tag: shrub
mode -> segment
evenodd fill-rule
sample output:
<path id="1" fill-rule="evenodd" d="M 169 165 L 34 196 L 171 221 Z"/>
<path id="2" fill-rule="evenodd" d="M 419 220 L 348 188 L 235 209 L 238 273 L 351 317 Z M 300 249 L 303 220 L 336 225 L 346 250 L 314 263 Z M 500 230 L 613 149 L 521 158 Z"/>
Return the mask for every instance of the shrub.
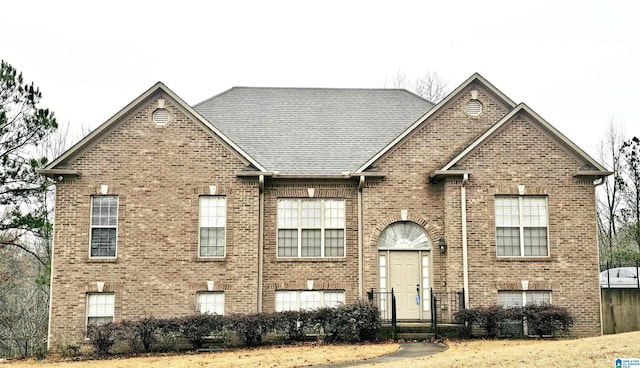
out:
<path id="1" fill-rule="evenodd" d="M 573 324 L 574 319 L 565 308 L 548 304 L 542 305 L 531 304 L 523 307 L 504 308 L 498 305 L 472 308 L 459 311 L 454 316 L 457 322 L 464 324 L 460 329 L 462 337 L 467 337 L 471 335 L 471 330 L 474 324 L 485 330 L 488 337 L 496 337 L 500 331 L 500 326 L 504 326 L 507 321 L 526 321 L 529 335 L 546 336 L 551 336 L 557 331 L 567 332 Z"/>
<path id="2" fill-rule="evenodd" d="M 272 316 L 277 334 L 283 337 L 285 342 L 302 341 L 306 339 L 306 334 L 312 327 L 311 320 L 312 312 L 302 311 L 283 311 L 285 312 L 274 313 Z"/>
<path id="3" fill-rule="evenodd" d="M 132 352 L 136 352 L 140 351 L 140 344 L 145 352 L 151 352 L 155 343 L 157 342 L 157 333 L 159 326 L 159 321 L 152 317 L 146 317 L 142 319 L 133 321 L 122 321 L 120 324 L 120 337 L 128 342 Z"/>
<path id="4" fill-rule="evenodd" d="M 200 314 L 184 317 L 177 320 L 177 326 L 181 335 L 188 341 L 189 341 L 194 349 L 200 349 L 207 338 L 218 334 L 222 331 L 224 324 L 223 316 L 218 315 Z"/>
<path id="5" fill-rule="evenodd" d="M 477 323 L 479 316 L 479 310 L 475 309 L 463 309 L 455 313 L 454 316 L 455 321 L 461 325 L 459 329 L 459 333 L 460 337 L 466 338 L 471 336 L 473 325 Z"/>
<path id="6" fill-rule="evenodd" d="M 105 324 L 90 324 L 87 328 L 87 336 L 97 355 L 107 355 L 112 346 L 115 344 L 119 330 L 118 324 L 114 323 L 107 323 Z"/>
<path id="7" fill-rule="evenodd" d="M 350 343 L 368 341 L 375 341 L 381 328 L 378 310 L 373 304 L 367 301 L 359 301 L 353 304 L 340 306 L 336 308 L 322 308 L 315 311 L 313 320 L 322 326 L 326 336 L 326 340 L 330 342 L 343 342 Z"/>
<path id="8" fill-rule="evenodd" d="M 228 326 L 236 335 L 243 345 L 252 347 L 260 344 L 262 340 L 262 335 L 268 331 L 274 329 L 276 320 L 272 314 L 235 314 L 228 317 Z"/>
<path id="9" fill-rule="evenodd" d="M 481 307 L 477 308 L 477 321 L 480 327 L 486 331 L 488 337 L 497 337 L 499 330 L 499 325 L 503 322 L 509 317 L 507 312 L 505 310 L 501 305 L 494 305 L 487 307 Z"/>
<path id="10" fill-rule="evenodd" d="M 163 350 L 170 351 L 178 351 L 178 340 L 180 336 L 180 327 L 178 318 L 171 319 L 161 319 L 157 320 L 157 328 L 158 334 L 160 339 L 163 344 Z"/>
<path id="11" fill-rule="evenodd" d="M 529 305 L 522 308 L 522 314 L 526 321 L 528 329 L 528 333 L 531 335 L 544 336 L 551 336 L 557 331 L 562 331 L 566 333 L 575 321 L 566 308 L 547 304 L 542 305 Z"/>

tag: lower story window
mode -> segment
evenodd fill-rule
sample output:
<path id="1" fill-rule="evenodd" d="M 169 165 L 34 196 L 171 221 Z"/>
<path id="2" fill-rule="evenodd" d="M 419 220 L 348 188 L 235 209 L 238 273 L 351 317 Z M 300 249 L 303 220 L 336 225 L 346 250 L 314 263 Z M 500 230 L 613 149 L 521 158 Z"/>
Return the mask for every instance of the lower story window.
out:
<path id="1" fill-rule="evenodd" d="M 113 322 L 114 318 L 115 295 L 111 293 L 91 293 L 87 295 L 87 325 L 94 324 L 101 324 Z"/>
<path id="2" fill-rule="evenodd" d="M 519 307 L 534 304 L 540 305 L 543 304 L 551 304 L 551 291 L 498 291 L 498 304 L 504 307 Z"/>
<path id="3" fill-rule="evenodd" d="M 198 309 L 199 313 L 204 314 L 211 314 L 224 315 L 224 292 L 199 292 L 197 297 L 198 299 Z"/>
<path id="4" fill-rule="evenodd" d="M 295 310 L 293 311 L 315 309 L 323 307 L 328 307 L 332 308 L 344 304 L 344 291 L 303 291 L 294 290 L 290 291 L 276 291 L 276 312 Z"/>
<path id="5" fill-rule="evenodd" d="M 498 304 L 504 307 L 520 307 L 534 304 L 538 305 L 547 304 L 551 304 L 551 291 L 498 291 Z M 529 327 L 526 318 L 519 320 L 508 320 L 502 327 L 502 332 L 506 335 L 529 335 Z"/>

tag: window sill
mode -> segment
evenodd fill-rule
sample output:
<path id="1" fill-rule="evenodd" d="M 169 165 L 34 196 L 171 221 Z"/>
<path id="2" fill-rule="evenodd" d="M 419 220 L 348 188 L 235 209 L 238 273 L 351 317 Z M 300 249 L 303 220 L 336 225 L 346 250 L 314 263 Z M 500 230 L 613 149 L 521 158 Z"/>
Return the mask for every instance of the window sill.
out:
<path id="1" fill-rule="evenodd" d="M 554 260 L 549 256 L 545 256 L 547 257 L 497 257 L 497 261 L 500 262 L 551 262 Z"/>
<path id="2" fill-rule="evenodd" d="M 197 257 L 196 260 L 196 262 L 226 262 L 226 257 Z"/>
<path id="3" fill-rule="evenodd" d="M 118 263 L 118 259 L 116 258 L 99 258 L 95 257 L 97 258 L 87 258 L 86 262 L 89 263 Z"/>
<path id="4" fill-rule="evenodd" d="M 346 262 L 346 257 L 329 257 L 323 258 L 317 257 L 293 258 L 277 257 L 275 262 L 284 262 L 282 263 L 291 262 L 310 262 L 314 263 L 321 262 Z"/>

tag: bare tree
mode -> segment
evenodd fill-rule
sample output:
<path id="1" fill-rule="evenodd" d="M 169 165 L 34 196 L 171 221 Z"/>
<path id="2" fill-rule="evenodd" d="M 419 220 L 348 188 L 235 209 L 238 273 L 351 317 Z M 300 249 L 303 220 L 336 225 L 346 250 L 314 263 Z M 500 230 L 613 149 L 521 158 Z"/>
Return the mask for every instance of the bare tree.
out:
<path id="1" fill-rule="evenodd" d="M 397 88 L 410 90 L 423 98 L 433 103 L 437 103 L 441 100 L 448 94 L 447 85 L 436 71 L 426 71 L 421 77 L 413 78 L 409 78 L 404 70 L 399 69 L 393 76 L 385 79 L 384 84 L 384 88 Z"/>
<path id="2" fill-rule="evenodd" d="M 640 252 L 640 138 L 634 137 L 625 141 L 621 149 L 623 160 L 622 168 L 626 177 L 627 182 L 624 188 L 623 195 L 626 206 L 622 214 L 625 221 L 631 238 L 635 242 Z"/>
<path id="3" fill-rule="evenodd" d="M 622 161 L 622 157 L 621 149 L 624 143 L 624 133 L 620 124 L 616 124 L 612 117 L 599 148 L 599 157 L 600 161 L 606 168 L 614 173 L 612 176 L 605 178 L 599 194 L 597 198 L 598 209 L 597 214 L 600 236 L 600 242 L 601 246 L 611 248 L 615 245 L 620 220 L 621 196 L 624 185 L 621 168 Z"/>

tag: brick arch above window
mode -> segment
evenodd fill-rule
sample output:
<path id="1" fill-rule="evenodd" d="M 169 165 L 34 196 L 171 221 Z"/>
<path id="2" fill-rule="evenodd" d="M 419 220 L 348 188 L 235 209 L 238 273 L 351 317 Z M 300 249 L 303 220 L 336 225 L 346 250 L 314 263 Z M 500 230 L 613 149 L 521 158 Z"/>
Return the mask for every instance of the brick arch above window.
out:
<path id="1" fill-rule="evenodd" d="M 406 221 L 414 223 L 422 228 L 426 232 L 428 237 L 432 240 L 438 238 L 438 236 L 441 232 L 439 228 L 428 223 L 426 219 L 408 213 L 406 219 L 403 219 L 402 215 L 399 213 L 394 215 L 386 217 L 380 221 L 373 232 L 369 241 L 370 246 L 377 248 L 379 239 L 383 231 L 390 225 L 397 222 L 401 222 Z"/>

